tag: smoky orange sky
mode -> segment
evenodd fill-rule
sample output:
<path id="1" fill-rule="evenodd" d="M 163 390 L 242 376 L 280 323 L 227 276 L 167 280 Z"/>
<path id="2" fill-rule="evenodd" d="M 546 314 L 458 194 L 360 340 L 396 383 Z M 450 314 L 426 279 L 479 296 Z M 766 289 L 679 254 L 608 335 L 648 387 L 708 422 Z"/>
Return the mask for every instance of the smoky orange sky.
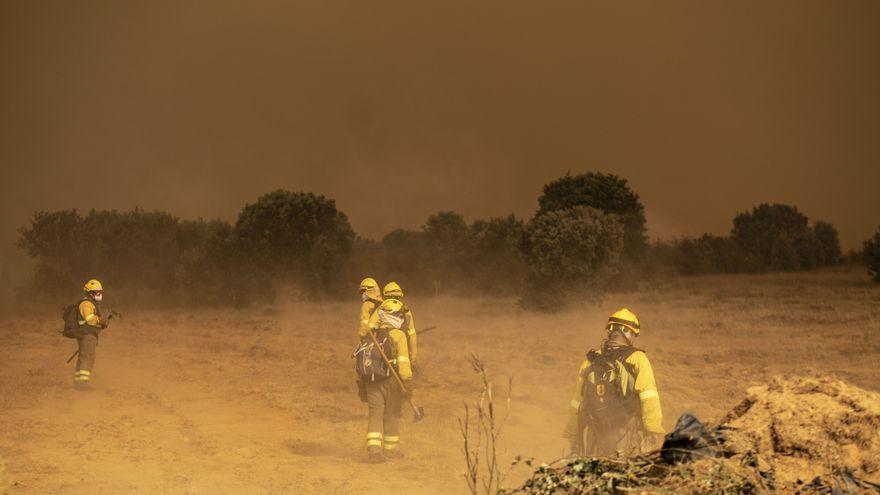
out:
<path id="1" fill-rule="evenodd" d="M 452 208 L 470 219 L 514 213 L 529 219 L 543 184 L 567 172 L 601 170 L 626 177 L 645 203 L 651 237 L 728 233 L 733 215 L 763 201 L 795 204 L 812 219 L 826 219 L 838 226 L 845 249 L 855 247 L 880 225 L 880 7 L 877 1 L 598 2 L 586 1 L 219 1 L 20 1 L 0 2 L 0 156 L 4 192 L 0 196 L 0 241 L 8 246 L 36 209 L 164 209 L 180 216 L 233 219 L 244 204 L 275 188 L 312 191 L 334 198 L 360 234 L 377 239 L 396 227 L 418 228 L 431 212 Z"/>

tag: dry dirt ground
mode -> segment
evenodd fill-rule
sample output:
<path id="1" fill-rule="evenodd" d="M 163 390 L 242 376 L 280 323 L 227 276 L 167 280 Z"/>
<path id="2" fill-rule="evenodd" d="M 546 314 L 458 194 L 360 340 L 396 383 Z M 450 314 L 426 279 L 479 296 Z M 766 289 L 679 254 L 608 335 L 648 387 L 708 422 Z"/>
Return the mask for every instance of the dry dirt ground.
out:
<path id="1" fill-rule="evenodd" d="M 679 278 L 551 315 L 520 312 L 511 299 L 410 299 L 419 326 L 440 325 L 420 340 L 423 372 L 417 383 L 416 398 L 428 414 L 422 423 L 403 422 L 404 459 L 378 466 L 364 463 L 365 406 L 357 400 L 351 358 L 359 303 L 295 304 L 270 310 L 141 312 L 128 308 L 125 320 L 113 325 L 100 340 L 92 393 L 71 390 L 72 366 L 64 363 L 75 343 L 54 333 L 60 321 L 52 308 L 43 318 L 4 318 L 0 375 L 0 452 L 12 479 L 11 494 L 116 494 L 139 493 L 185 494 L 342 493 L 463 493 L 465 489 L 458 423 L 463 402 L 477 399 L 481 385 L 464 357 L 473 352 L 482 357 L 495 381 L 506 386 L 508 374 L 514 376 L 512 411 L 501 441 L 505 463 L 518 454 L 552 462 L 564 452 L 559 433 L 566 418 L 570 391 L 584 351 L 599 342 L 608 313 L 626 305 L 642 317 L 644 331 L 640 341 L 655 366 L 668 429 L 686 409 L 705 419 L 720 417 L 739 401 L 748 386 L 767 382 L 771 375 L 782 372 L 827 372 L 871 391 L 880 389 L 880 287 L 855 269 L 800 274 Z M 510 472 L 508 487 L 524 479 L 531 471 L 524 466 Z"/>

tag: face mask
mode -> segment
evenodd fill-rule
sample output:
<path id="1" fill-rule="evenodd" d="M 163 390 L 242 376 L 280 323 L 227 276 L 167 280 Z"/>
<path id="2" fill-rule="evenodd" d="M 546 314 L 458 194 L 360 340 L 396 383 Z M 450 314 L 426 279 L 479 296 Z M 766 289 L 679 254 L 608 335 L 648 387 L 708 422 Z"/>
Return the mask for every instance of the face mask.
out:
<path id="1" fill-rule="evenodd" d="M 99 302 L 102 301 L 103 297 L 103 295 L 102 293 L 98 293 L 93 296 L 95 301 Z"/>

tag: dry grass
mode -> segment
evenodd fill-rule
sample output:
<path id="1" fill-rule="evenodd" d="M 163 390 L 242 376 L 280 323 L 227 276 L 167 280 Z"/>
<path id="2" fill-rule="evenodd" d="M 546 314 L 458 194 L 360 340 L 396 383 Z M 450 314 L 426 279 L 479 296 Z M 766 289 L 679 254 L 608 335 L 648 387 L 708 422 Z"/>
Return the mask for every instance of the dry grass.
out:
<path id="1" fill-rule="evenodd" d="M 859 270 L 799 274 L 686 278 L 648 285 L 629 293 L 613 294 L 597 305 L 586 304 L 555 315 L 522 313 L 511 300 L 410 299 L 418 323 L 441 327 L 420 339 L 423 374 L 416 382 L 415 395 L 426 410 L 426 420 L 414 425 L 406 417 L 402 436 L 406 459 L 377 467 L 364 463 L 365 406 L 357 400 L 351 360 L 358 304 L 294 305 L 269 311 L 212 310 L 158 314 L 126 309 L 126 320 L 110 329 L 99 345 L 94 392 L 80 395 L 69 389 L 72 369 L 63 362 L 72 350 L 72 341 L 55 336 L 57 308 L 47 308 L 47 317 L 33 321 L 2 319 L 4 359 L 0 364 L 0 450 L 14 483 L 11 494 L 145 493 L 457 493 L 466 491 L 458 422 L 462 401 L 478 398 L 483 385 L 465 358 L 475 352 L 496 379 L 514 375 L 513 407 L 496 454 L 504 465 L 519 455 L 549 462 L 562 456 L 564 444 L 558 437 L 566 417 L 570 390 L 585 350 L 599 342 L 607 314 L 621 306 L 631 307 L 643 320 L 644 330 L 640 345 L 647 350 L 657 373 L 667 428 L 686 409 L 706 420 L 718 419 L 732 407 L 749 386 L 764 383 L 770 375 L 788 372 L 828 372 L 869 390 L 878 390 L 880 346 L 880 285 L 870 283 Z M 531 474 L 532 468 L 518 465 L 504 483 L 515 487 Z"/>

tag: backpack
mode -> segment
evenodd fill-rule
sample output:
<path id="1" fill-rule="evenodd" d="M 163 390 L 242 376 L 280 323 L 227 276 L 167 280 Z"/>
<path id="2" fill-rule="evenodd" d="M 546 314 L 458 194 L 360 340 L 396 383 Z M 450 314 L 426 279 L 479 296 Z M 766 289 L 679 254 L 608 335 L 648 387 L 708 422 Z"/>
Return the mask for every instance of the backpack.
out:
<path id="1" fill-rule="evenodd" d="M 602 352 L 591 350 L 587 355 L 591 365 L 584 371 L 583 397 L 579 413 L 585 425 L 596 431 L 607 432 L 624 427 L 639 411 L 640 404 L 636 394 L 632 392 L 636 374 L 626 359 L 635 352 L 641 350 L 631 347 L 624 347 Z M 627 383 L 628 394 L 624 395 L 622 388 L 623 373 L 628 374 Z M 591 372 L 594 376 L 594 383 L 590 382 L 588 377 Z"/>
<path id="2" fill-rule="evenodd" d="M 360 378 L 365 381 L 373 381 L 385 379 L 389 377 L 391 372 L 381 354 L 378 348 L 372 339 L 365 339 L 352 354 L 355 359 L 355 371 Z M 386 357 L 390 360 L 395 359 L 394 349 L 387 331 L 379 331 L 375 337 L 384 352 Z"/>
<path id="3" fill-rule="evenodd" d="M 88 300 L 87 298 L 83 298 L 72 304 L 62 307 L 62 320 L 65 322 L 61 333 L 64 337 L 73 338 L 77 338 L 77 331 L 79 327 L 79 306 L 84 302 Z"/>

